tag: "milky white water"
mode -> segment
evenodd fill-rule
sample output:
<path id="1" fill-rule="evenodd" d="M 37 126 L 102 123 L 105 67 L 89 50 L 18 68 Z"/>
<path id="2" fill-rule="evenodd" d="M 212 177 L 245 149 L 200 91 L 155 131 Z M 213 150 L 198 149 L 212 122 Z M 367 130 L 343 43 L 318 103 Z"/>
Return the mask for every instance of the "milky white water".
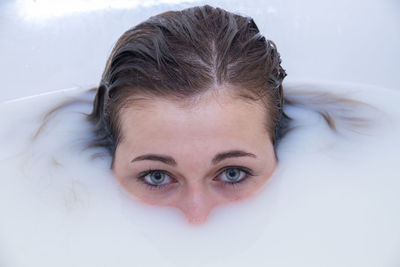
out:
<path id="1" fill-rule="evenodd" d="M 1 256 L 4 266 L 154 266 L 158 264 L 165 266 L 262 266 L 267 264 L 335 266 L 394 266 L 400 263 L 400 192 L 399 159 L 400 110 L 397 105 L 400 95 L 396 90 L 361 85 L 337 83 L 301 84 L 286 84 L 287 92 L 307 89 L 325 91 L 335 88 L 337 92 L 374 105 L 380 111 L 372 116 L 375 120 L 375 127 L 357 133 L 347 130 L 335 135 L 318 115 L 302 108 L 290 107 L 286 110 L 299 127 L 284 138 L 278 149 L 280 161 L 277 171 L 259 195 L 247 201 L 218 208 L 211 215 L 207 223 L 201 226 L 189 226 L 180 212 L 170 208 L 159 208 L 139 203 L 127 195 L 114 179 L 108 167 L 111 160 L 108 156 L 90 159 L 97 150 L 81 150 L 90 136 L 90 125 L 85 122 L 80 112 L 90 112 L 90 104 L 82 104 L 67 108 L 56 115 L 48 124 L 35 142 L 29 141 L 39 125 L 44 111 L 63 100 L 72 97 L 90 99 L 94 96 L 78 88 L 28 99 L 3 103 L 0 107 L 1 139 L 0 169 L 1 173 L 0 208 L 2 219 L 0 223 Z"/>
<path id="2" fill-rule="evenodd" d="M 399 3 L 391 0 L 319 1 L 315 0 L 291 1 L 233 1 L 213 0 L 206 3 L 252 16 L 262 32 L 277 43 L 288 76 L 284 85 L 288 93 L 303 90 L 334 93 L 366 102 L 377 109 L 354 109 L 351 114 L 370 118 L 374 121 L 370 128 L 352 130 L 338 120 L 339 134 L 332 132 L 321 117 L 312 111 L 299 107 L 287 107 L 287 112 L 298 127 L 284 138 L 278 147 L 279 165 L 274 175 L 258 195 L 246 201 L 218 208 L 212 212 L 207 223 L 201 226 L 189 226 L 180 211 L 169 208 L 159 208 L 139 203 L 128 195 L 117 183 L 109 169 L 110 156 L 92 158 L 100 149 L 83 150 L 90 137 L 90 125 L 85 122 L 81 113 L 90 111 L 91 105 L 84 103 L 66 108 L 55 115 L 33 143 L 32 138 L 47 110 L 66 99 L 73 98 L 92 100 L 93 95 L 84 89 L 98 84 L 106 60 L 116 39 L 128 28 L 162 11 L 204 4 L 206 1 L 158 1 L 150 1 L 136 8 L 116 9 L 106 8 L 94 9 L 96 1 L 63 1 L 69 3 L 88 2 L 76 9 L 70 4 L 54 10 L 43 5 L 53 1 L 35 0 L 39 8 L 28 8 L 31 1 L 0 1 L 0 70 L 2 83 L 0 98 L 0 267 L 51 266 L 119 266 L 400 266 L 400 120 L 398 71 L 400 36 Z M 340 106 L 335 110 L 339 113 L 348 110 Z"/>

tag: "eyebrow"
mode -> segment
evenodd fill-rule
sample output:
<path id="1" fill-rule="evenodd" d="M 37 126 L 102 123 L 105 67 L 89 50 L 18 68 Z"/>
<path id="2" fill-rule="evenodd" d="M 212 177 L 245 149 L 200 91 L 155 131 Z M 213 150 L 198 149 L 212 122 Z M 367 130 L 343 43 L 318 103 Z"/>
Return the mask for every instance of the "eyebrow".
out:
<path id="1" fill-rule="evenodd" d="M 244 157 L 249 157 L 258 158 L 254 154 L 240 150 L 232 150 L 230 151 L 222 152 L 215 155 L 211 162 L 211 163 L 215 165 L 220 162 L 224 160 L 229 158 Z M 159 161 L 172 166 L 177 166 L 177 163 L 172 157 L 164 155 L 154 154 L 147 154 L 136 157 L 131 162 L 146 160 Z"/>

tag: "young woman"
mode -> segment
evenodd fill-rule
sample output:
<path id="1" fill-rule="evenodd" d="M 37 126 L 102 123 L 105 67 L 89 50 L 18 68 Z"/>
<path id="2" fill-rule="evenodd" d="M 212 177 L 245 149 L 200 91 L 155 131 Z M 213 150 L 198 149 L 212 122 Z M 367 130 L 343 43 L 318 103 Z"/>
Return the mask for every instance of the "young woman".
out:
<path id="1" fill-rule="evenodd" d="M 276 148 L 280 139 L 287 130 L 290 120 L 284 111 L 285 104 L 292 104 L 284 96 L 282 82 L 286 75 L 281 65 L 281 60 L 275 44 L 260 33 L 253 19 L 228 12 L 222 9 L 207 5 L 176 11 L 169 11 L 152 17 L 125 32 L 118 40 L 108 60 L 94 99 L 93 110 L 88 119 L 93 125 L 95 136 L 92 145 L 106 147 L 112 158 L 111 168 L 117 180 L 133 196 L 148 204 L 175 207 L 182 211 L 190 223 L 202 223 L 216 206 L 242 200 L 256 194 L 273 174 L 277 164 Z M 333 129 L 334 124 L 328 113 L 320 112 Z"/>

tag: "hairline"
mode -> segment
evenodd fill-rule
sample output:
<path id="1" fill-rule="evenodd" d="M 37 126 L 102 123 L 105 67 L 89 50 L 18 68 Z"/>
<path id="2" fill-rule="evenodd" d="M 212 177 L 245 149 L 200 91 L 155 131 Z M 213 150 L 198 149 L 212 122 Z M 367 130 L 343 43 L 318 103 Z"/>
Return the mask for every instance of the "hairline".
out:
<path id="1" fill-rule="evenodd" d="M 237 86 L 228 85 L 226 86 L 216 86 L 206 89 L 199 93 L 189 96 L 165 95 L 156 95 L 156 93 L 151 93 L 140 90 L 136 93 L 131 94 L 122 100 L 121 99 L 116 111 L 116 118 L 118 126 L 118 134 L 119 136 L 118 141 L 115 145 L 116 148 L 124 138 L 122 134 L 121 120 L 122 112 L 127 109 L 141 110 L 151 104 L 155 99 L 170 102 L 182 109 L 191 108 L 196 108 L 197 105 L 201 103 L 204 98 L 209 97 L 213 97 L 217 95 L 222 91 L 234 99 L 240 100 L 247 104 L 254 106 L 254 102 L 262 109 L 265 115 L 264 127 L 272 141 L 274 135 L 269 131 L 272 123 L 269 112 L 271 111 L 263 97 L 258 96 L 249 90 L 241 88 Z"/>

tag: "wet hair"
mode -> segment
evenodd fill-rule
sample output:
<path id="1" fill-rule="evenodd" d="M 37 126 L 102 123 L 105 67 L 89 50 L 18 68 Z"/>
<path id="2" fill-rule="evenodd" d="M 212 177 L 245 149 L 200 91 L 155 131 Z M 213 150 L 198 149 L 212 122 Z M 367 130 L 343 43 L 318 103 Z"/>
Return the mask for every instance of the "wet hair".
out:
<path id="1" fill-rule="evenodd" d="M 176 11 L 169 11 L 153 16 L 128 30 L 118 39 L 107 61 L 99 86 L 90 90 L 95 92 L 92 111 L 85 116 L 93 126 L 94 137 L 87 147 L 104 147 L 112 157 L 111 167 L 113 166 L 116 148 L 122 139 L 120 115 L 123 108 L 135 104 L 135 98 L 146 97 L 158 97 L 186 102 L 193 100 L 211 90 L 226 88 L 246 101 L 260 102 L 266 109 L 265 128 L 271 139 L 276 153 L 277 146 L 282 137 L 294 127 L 290 126 L 292 119 L 283 111 L 286 105 L 305 107 L 320 114 L 332 130 L 338 131 L 332 113 L 349 126 L 355 128 L 363 128 L 369 121 L 365 118 L 351 115 L 351 110 L 356 106 L 364 103 L 328 93 L 321 93 L 306 91 L 295 92 L 285 96 L 282 83 L 287 74 L 281 65 L 281 59 L 274 42 L 265 38 L 260 32 L 254 20 L 250 17 L 232 13 L 220 8 L 203 5 Z M 80 102 L 72 99 L 50 110 L 44 118 L 44 122 L 34 136 L 36 138 L 52 115 L 61 108 Z"/>
<path id="2" fill-rule="evenodd" d="M 261 101 L 264 105 L 268 115 L 265 125 L 275 147 L 282 136 L 289 117 L 283 112 L 284 100 L 282 82 L 287 74 L 281 65 L 281 60 L 275 44 L 263 36 L 252 18 L 232 13 L 220 8 L 203 5 L 176 11 L 169 11 L 156 15 L 128 30 L 118 39 L 107 62 L 95 97 L 93 110 L 88 118 L 94 125 L 95 138 L 93 145 L 105 147 L 114 156 L 116 148 L 121 140 L 120 111 L 127 103 L 134 104 L 133 97 L 140 95 L 188 100 L 209 90 L 216 90 L 220 87 L 229 87 L 235 94 L 248 100 Z"/>

